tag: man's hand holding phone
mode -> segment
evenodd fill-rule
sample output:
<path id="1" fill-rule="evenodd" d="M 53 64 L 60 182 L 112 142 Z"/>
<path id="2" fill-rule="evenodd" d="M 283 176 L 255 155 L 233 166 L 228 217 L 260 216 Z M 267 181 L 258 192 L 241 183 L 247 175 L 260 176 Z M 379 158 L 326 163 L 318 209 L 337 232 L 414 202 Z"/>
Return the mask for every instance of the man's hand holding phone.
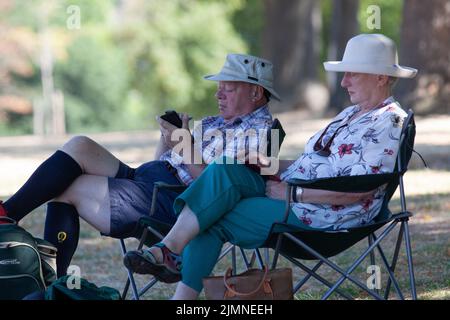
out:
<path id="1" fill-rule="evenodd" d="M 190 117 L 186 114 L 179 114 L 172 110 L 169 111 L 166 111 L 166 113 L 158 117 L 157 118 L 158 123 L 159 121 L 161 134 L 167 147 L 171 149 L 177 144 L 180 142 L 178 141 L 172 141 L 171 137 L 174 130 L 182 128 L 188 130 L 189 130 L 189 123 Z"/>
<path id="2" fill-rule="evenodd" d="M 183 127 L 183 123 L 182 120 L 176 111 L 173 110 L 169 110 L 164 113 L 166 114 L 161 115 L 160 118 L 168 122 L 178 128 L 182 128 Z"/>

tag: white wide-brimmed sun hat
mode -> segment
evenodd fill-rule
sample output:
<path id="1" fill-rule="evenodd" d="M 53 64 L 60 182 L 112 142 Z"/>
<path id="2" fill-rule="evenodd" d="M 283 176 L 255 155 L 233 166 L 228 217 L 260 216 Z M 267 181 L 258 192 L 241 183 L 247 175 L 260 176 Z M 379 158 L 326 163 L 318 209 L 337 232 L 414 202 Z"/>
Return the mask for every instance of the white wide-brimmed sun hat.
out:
<path id="1" fill-rule="evenodd" d="M 397 51 L 395 43 L 389 38 L 381 34 L 361 34 L 352 38 L 347 42 L 342 61 L 330 61 L 324 62 L 324 67 L 327 71 L 364 73 L 384 75 L 401 78 L 413 78 L 417 73 L 417 69 L 412 68 L 399 65 Z"/>
<path id="2" fill-rule="evenodd" d="M 273 82 L 273 64 L 269 61 L 255 56 L 240 54 L 228 54 L 225 62 L 220 72 L 216 74 L 204 76 L 205 80 L 218 81 L 240 81 L 259 85 L 268 90 L 275 99 L 280 101 L 280 98 L 274 89 Z"/>

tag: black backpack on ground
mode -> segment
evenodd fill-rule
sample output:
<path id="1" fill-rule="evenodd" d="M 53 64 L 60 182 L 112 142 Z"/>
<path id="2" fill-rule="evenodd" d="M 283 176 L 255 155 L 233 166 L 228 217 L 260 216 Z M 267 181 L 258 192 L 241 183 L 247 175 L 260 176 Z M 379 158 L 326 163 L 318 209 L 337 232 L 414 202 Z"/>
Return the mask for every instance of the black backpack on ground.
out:
<path id="1" fill-rule="evenodd" d="M 56 279 L 56 253 L 57 249 L 50 243 L 42 239 L 36 238 L 20 226 L 12 219 L 5 217 L 0 217 L 0 220 L 7 223 L 0 224 L 0 300 L 8 300 L 21 299 L 31 292 L 43 290 Z"/>

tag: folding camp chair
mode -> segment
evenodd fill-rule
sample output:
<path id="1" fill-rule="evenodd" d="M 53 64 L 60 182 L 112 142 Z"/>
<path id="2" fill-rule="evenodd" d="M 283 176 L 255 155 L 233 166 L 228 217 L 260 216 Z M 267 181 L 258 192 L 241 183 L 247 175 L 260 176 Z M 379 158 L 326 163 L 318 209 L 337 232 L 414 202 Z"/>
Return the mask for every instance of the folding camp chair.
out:
<path id="1" fill-rule="evenodd" d="M 288 181 L 289 186 L 286 197 L 286 213 L 284 221 L 273 224 L 270 234 L 263 247 L 275 249 L 271 268 L 276 268 L 279 254 L 307 273 L 305 277 L 296 283 L 294 287 L 294 293 L 298 291 L 312 276 L 330 289 L 321 298 L 326 299 L 335 292 L 348 299 L 352 298 L 349 294 L 338 288 L 345 280 L 351 281 L 375 299 L 388 299 L 392 284 L 400 300 L 405 298 L 394 275 L 403 238 L 405 242 L 411 294 L 412 300 L 417 298 L 416 292 L 408 221 L 413 214 L 407 210 L 404 190 L 403 177 L 413 150 L 415 132 L 414 113 L 409 109 L 408 115 L 403 124 L 400 140 L 400 146 L 394 173 L 353 176 L 345 176 L 330 178 L 323 178 L 307 181 L 308 180 L 293 179 Z M 381 209 L 374 221 L 363 226 L 337 231 L 306 231 L 286 223 L 289 210 L 290 198 L 292 188 L 300 187 L 345 192 L 366 192 L 374 189 L 387 183 L 386 192 Z M 384 296 L 380 295 L 379 290 L 370 289 L 351 274 L 369 254 L 371 265 L 375 265 L 375 252 L 376 248 L 389 275 Z M 369 246 L 347 269 L 343 269 L 328 259 L 346 250 L 365 238 L 368 239 Z M 391 233 L 398 224 L 400 225 L 395 248 L 391 263 L 389 263 L 380 243 Z M 316 272 L 324 263 L 340 274 L 339 280 L 334 283 L 329 282 Z M 394 214 L 389 210 L 388 204 L 398 185 L 400 186 L 401 211 Z M 312 268 L 306 266 L 299 260 L 318 260 L 317 264 Z M 375 232 L 385 226 L 378 236 Z"/>
<path id="2" fill-rule="evenodd" d="M 179 193 L 183 192 L 188 187 L 185 185 L 172 185 L 162 182 L 156 182 L 153 190 L 151 210 L 149 216 L 142 217 L 138 222 L 135 234 L 141 234 L 139 244 L 136 250 L 140 250 L 145 245 L 149 247 L 163 239 L 166 234 L 170 231 L 172 225 L 164 223 L 152 218 L 155 212 L 158 193 L 163 189 L 173 191 Z M 133 298 L 137 300 L 156 284 L 157 280 L 153 277 L 142 289 L 138 290 L 133 272 L 127 269 L 127 280 L 121 297 L 125 299 L 130 286 L 133 294 Z M 286 134 L 281 124 L 278 119 L 274 119 L 270 134 L 267 135 L 267 155 L 271 157 L 272 147 L 272 136 L 278 141 L 278 148 L 280 147 Z M 231 252 L 233 270 L 236 270 L 236 246 L 232 245 L 228 245 L 221 253 L 218 259 L 220 260 Z M 239 248 L 246 267 L 249 268 L 254 262 L 256 257 L 262 266 L 262 258 L 258 251 L 249 261 L 243 249 Z M 121 250 L 124 257 L 127 251 L 124 239 L 119 239 Z M 280 150 L 275 147 L 275 151 Z"/>

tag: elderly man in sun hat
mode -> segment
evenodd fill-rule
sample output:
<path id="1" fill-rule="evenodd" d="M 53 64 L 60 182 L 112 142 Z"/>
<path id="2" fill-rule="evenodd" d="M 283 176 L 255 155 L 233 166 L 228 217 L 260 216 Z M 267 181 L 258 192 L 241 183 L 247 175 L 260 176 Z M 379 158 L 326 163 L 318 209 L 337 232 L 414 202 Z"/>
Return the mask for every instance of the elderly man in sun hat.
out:
<path id="1" fill-rule="evenodd" d="M 161 181 L 170 184 L 190 184 L 201 172 L 206 165 L 223 154 L 232 157 L 237 152 L 235 143 L 229 146 L 227 141 L 220 139 L 227 132 L 253 130 L 269 130 L 272 124 L 272 117 L 268 108 L 270 98 L 279 99 L 278 95 L 274 89 L 272 63 L 258 57 L 241 54 L 229 54 L 221 71 L 217 74 L 204 78 L 218 83 L 216 94 L 219 115 L 203 118 L 195 130 L 205 133 L 212 130 L 217 134 L 213 137 L 204 137 L 200 134 L 195 134 L 199 139 L 191 149 L 200 154 L 200 164 L 187 163 L 176 153 L 170 151 L 178 141 L 171 141 L 172 133 L 176 128 L 169 123 L 159 118 L 161 129 L 161 143 L 164 147 L 158 149 L 156 160 L 145 163 L 135 169 L 125 164 L 104 148 L 86 136 L 78 136 L 71 139 L 39 166 L 23 187 L 4 203 L 0 202 L 0 216 L 7 216 L 18 221 L 33 210 L 49 200 L 45 228 L 45 239 L 57 246 L 58 252 L 57 260 L 58 276 L 64 275 L 78 244 L 80 216 L 103 234 L 119 238 L 135 236 L 137 220 L 150 212 L 154 182 Z M 172 225 L 176 219 L 172 206 L 177 194 L 173 192 L 162 190 L 158 195 L 155 214 L 152 218 Z M 260 140 L 258 136 L 250 141 L 245 140 L 245 151 L 258 150 Z M 183 127 L 188 129 L 188 116 L 183 115 Z M 62 242 L 58 236 L 62 234 L 66 234 Z"/>
<path id="2" fill-rule="evenodd" d="M 225 62 L 219 73 L 205 76 L 204 79 L 217 82 L 217 90 L 215 95 L 218 101 L 219 115 L 203 118 L 200 125 L 194 128 L 193 135 L 197 141 L 202 141 L 202 165 L 190 164 L 183 165 L 178 172 L 184 183 L 188 184 L 201 173 L 204 166 L 223 155 L 236 158 L 236 151 L 231 143 L 227 146 L 227 139 L 219 139 L 228 132 L 233 132 L 234 139 L 238 140 L 251 129 L 256 131 L 267 129 L 272 125 L 272 118 L 268 109 L 268 103 L 272 97 L 277 100 L 281 100 L 274 89 L 273 80 L 273 64 L 269 61 L 258 57 L 242 54 L 228 54 Z M 167 122 L 160 121 L 162 134 L 165 139 L 164 144 L 172 149 L 178 141 L 170 141 L 171 130 L 176 129 Z M 259 144 L 259 139 L 246 139 L 244 152 L 257 151 Z M 181 158 L 172 152 L 166 152 L 161 158 L 168 161 L 175 166 L 175 162 L 182 163 Z M 224 146 L 223 150 L 216 151 L 218 147 L 222 148 L 222 143 Z M 185 127 L 187 127 L 187 119 L 184 117 Z M 215 137 L 215 141 L 211 141 L 211 136 Z M 236 150 L 240 155 L 243 150 Z"/>
<path id="3" fill-rule="evenodd" d="M 349 39 L 342 61 L 325 62 L 326 71 L 345 72 L 341 85 L 347 90 L 354 105 L 347 107 L 334 118 L 328 126 L 318 132 L 307 141 L 304 151 L 296 161 L 280 160 L 278 176 L 282 182 L 266 181 L 259 175 L 242 164 L 221 165 L 211 164 L 175 201 L 173 206 L 179 217 L 172 229 L 164 239 L 150 248 L 128 252 L 123 263 L 134 272 L 152 274 L 161 281 L 171 282 L 182 279 L 172 299 L 195 299 L 203 288 L 202 279 L 210 274 L 214 267 L 224 242 L 229 242 L 248 249 L 260 247 L 267 239 L 273 223 L 284 219 L 286 203 L 287 180 L 296 178 L 305 180 L 341 176 L 385 173 L 393 171 L 399 147 L 399 139 L 401 132 L 401 123 L 406 114 L 391 95 L 392 82 L 397 78 L 412 78 L 418 70 L 398 65 L 395 43 L 382 34 L 362 34 Z M 369 192 L 351 193 L 305 188 L 297 188 L 292 191 L 288 223 L 305 230 L 342 230 L 366 224 L 373 220 L 380 211 L 385 191 L 385 185 Z"/>

